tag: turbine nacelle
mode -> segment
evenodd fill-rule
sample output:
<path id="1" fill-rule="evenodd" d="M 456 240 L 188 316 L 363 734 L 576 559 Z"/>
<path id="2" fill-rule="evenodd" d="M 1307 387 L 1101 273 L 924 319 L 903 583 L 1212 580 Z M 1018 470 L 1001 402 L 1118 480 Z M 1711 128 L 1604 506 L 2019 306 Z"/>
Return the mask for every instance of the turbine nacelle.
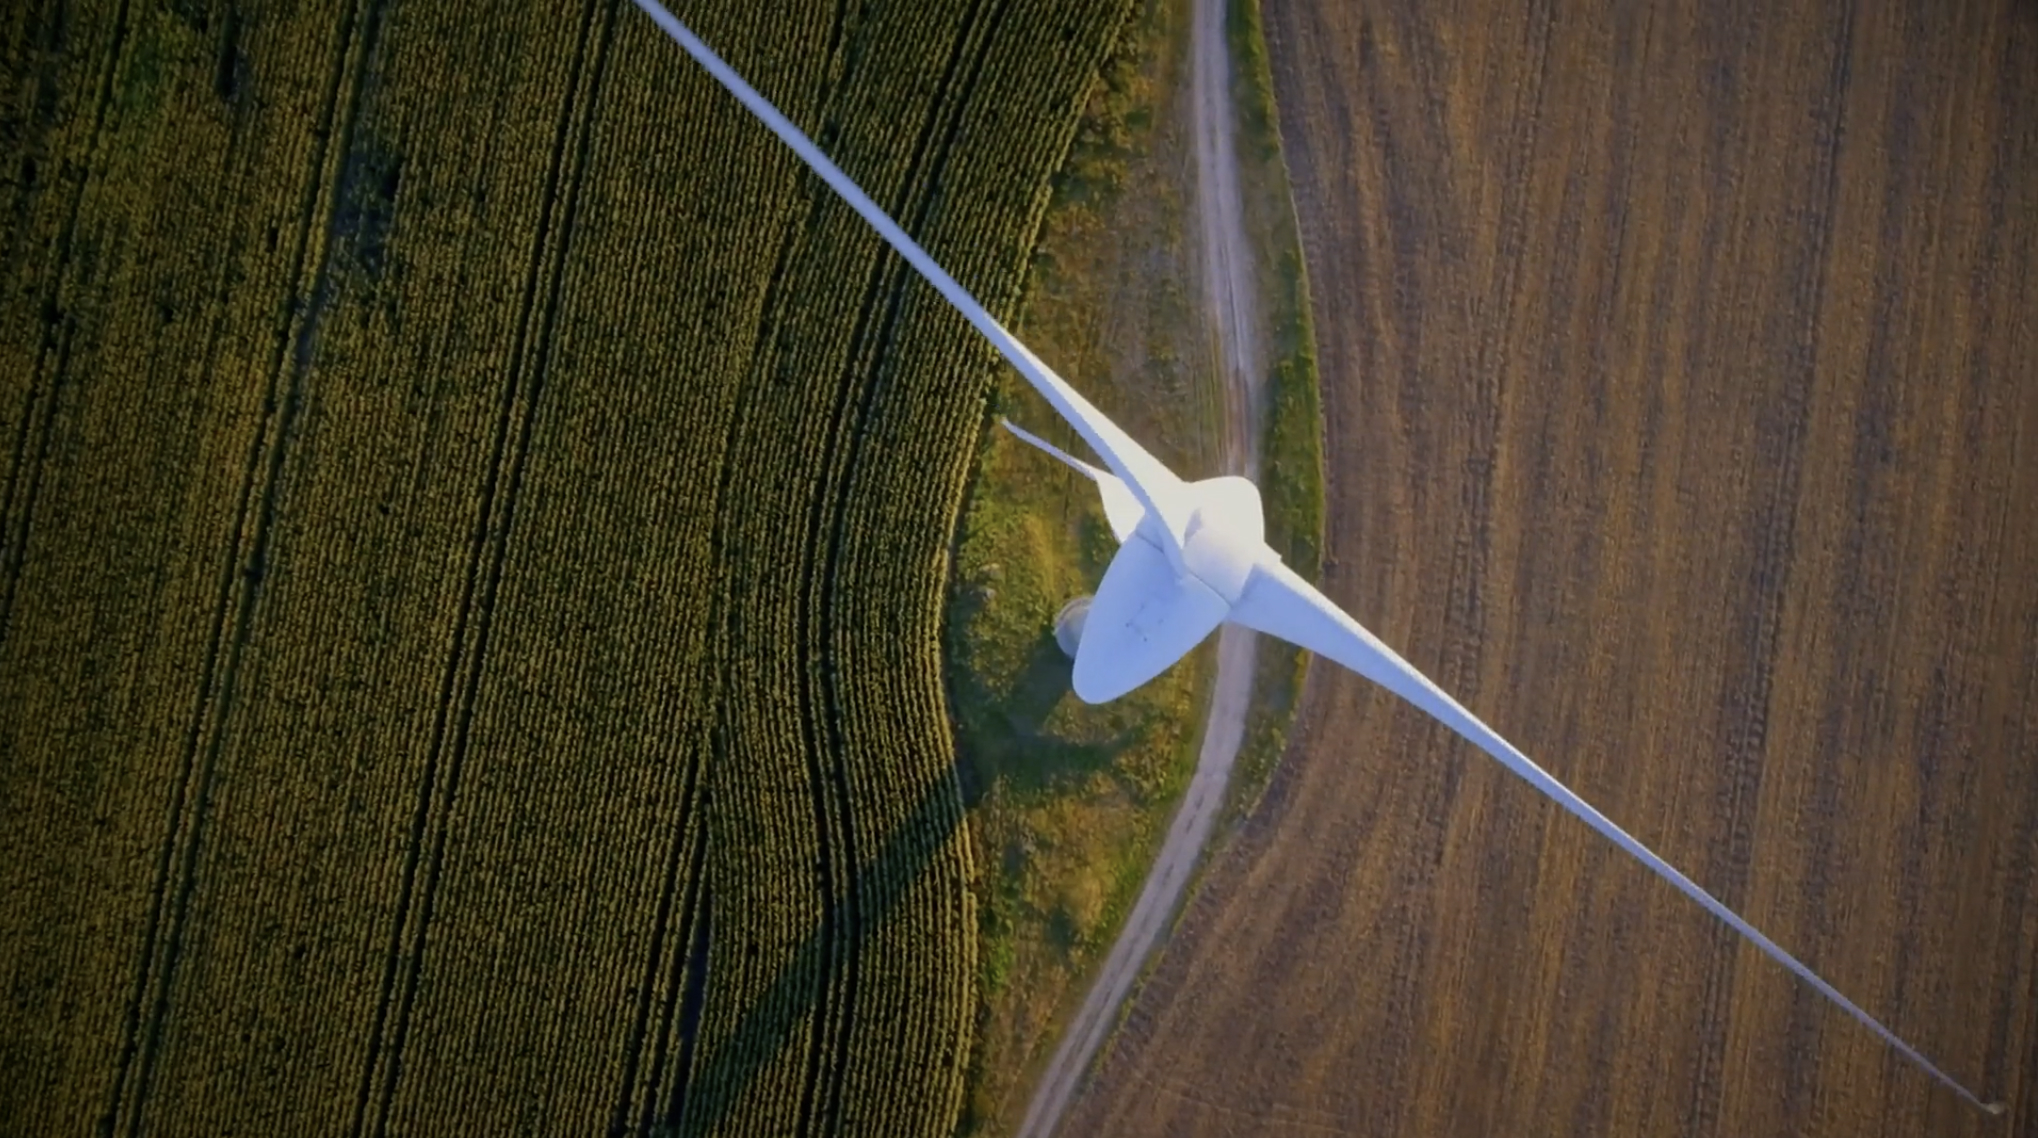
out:
<path id="1" fill-rule="evenodd" d="M 1224 476 L 1195 482 L 1186 487 L 1193 504 L 1182 537 L 1182 557 L 1186 570 L 1232 605 L 1240 602 L 1255 566 L 1280 558 L 1264 541 L 1264 517 L 1259 490 L 1250 480 L 1237 476 Z"/>
<path id="2" fill-rule="evenodd" d="M 1242 477 L 1222 477 L 1179 486 L 1174 493 L 1184 496 L 1182 533 L 1174 534 L 1152 516 L 1144 516 L 1110 563 L 1086 617 L 1071 682 L 1078 697 L 1091 704 L 1107 702 L 1147 682 L 1188 653 L 1231 615 L 1261 566 L 1279 564 L 1279 557 L 1265 544 L 1258 488 Z M 1175 541 L 1178 555 L 1170 559 L 1160 543 Z M 1113 476 L 1097 471 L 1100 488 Z"/>
<path id="3" fill-rule="evenodd" d="M 1244 477 L 1226 476 L 1185 483 L 1179 479 L 1146 486 L 1147 494 L 1167 516 L 1178 519 L 1179 530 L 1145 507 L 1117 476 L 1075 458 L 1006 420 L 1002 424 L 1013 434 L 1091 479 L 1098 487 L 1111 528 L 1120 545 L 1087 612 L 1071 681 L 1077 696 L 1090 704 L 1109 702 L 1153 678 L 1196 647 L 1242 600 L 1258 566 L 1279 564 L 1279 557 L 1264 541 L 1264 515 L 1258 488 Z"/>
<path id="4" fill-rule="evenodd" d="M 1137 535 L 1165 554 L 1171 546 L 1178 555 L 1180 571 L 1196 578 L 1231 605 L 1240 599 L 1254 565 L 1280 558 L 1264 541 L 1264 513 L 1257 485 L 1240 476 L 1223 476 L 1186 483 L 1148 487 L 1153 497 L 1167 501 L 1167 512 L 1180 519 L 1178 532 L 1151 514 L 1117 476 L 1080 460 L 1005 419 L 1000 421 L 1009 432 L 1089 478 L 1098 486 L 1109 527 L 1121 545 Z"/>

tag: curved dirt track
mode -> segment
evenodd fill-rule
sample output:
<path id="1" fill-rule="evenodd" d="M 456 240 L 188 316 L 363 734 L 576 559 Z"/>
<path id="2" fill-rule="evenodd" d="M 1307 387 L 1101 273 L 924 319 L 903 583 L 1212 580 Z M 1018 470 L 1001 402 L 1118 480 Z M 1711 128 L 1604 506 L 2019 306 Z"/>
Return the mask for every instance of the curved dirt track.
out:
<path id="1" fill-rule="evenodd" d="M 2038 11 L 2022 3 L 1773 9 L 1678 0 L 1599 13 L 1480 2 L 1449 10 L 1405 0 L 1290 0 L 1266 5 L 1274 77 L 1313 289 L 1328 443 L 1326 591 L 1530 754 L 1979 1092 L 2010 1103 L 2009 1126 L 1969 1108 L 1645 871 L 1421 715 L 1351 676 L 1314 669 L 1297 740 L 1245 837 L 1216 862 L 1066 1128 L 1086 1135 L 1351 1134 L 1972 1135 L 2038 1132 L 2038 545 L 2029 522 L 2038 470 Z"/>
<path id="2" fill-rule="evenodd" d="M 1220 813 L 1241 741 L 1254 678 L 1256 633 L 1228 625 L 1219 629 L 1216 677 L 1195 774 L 1125 925 L 1037 1087 L 1021 1129 L 1021 1138 L 1047 1138 L 1055 1132 L 1140 972 L 1168 928 L 1185 886 Z M 1224 27 L 1224 0 L 1194 0 L 1192 90 L 1199 213 L 1206 305 L 1214 330 L 1224 404 L 1224 434 L 1221 451 L 1226 473 L 1255 474 L 1261 350 L 1251 256 L 1246 245 L 1229 89 L 1229 62 Z"/>

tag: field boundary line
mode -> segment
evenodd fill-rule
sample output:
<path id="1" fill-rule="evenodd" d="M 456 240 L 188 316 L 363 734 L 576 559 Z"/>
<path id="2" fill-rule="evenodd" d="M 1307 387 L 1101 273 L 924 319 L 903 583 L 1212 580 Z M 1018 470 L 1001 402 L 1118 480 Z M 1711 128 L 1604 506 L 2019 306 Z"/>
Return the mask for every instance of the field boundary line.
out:
<path id="1" fill-rule="evenodd" d="M 331 230 L 338 206 L 338 178 L 327 174 L 337 160 L 343 166 L 362 75 L 379 29 L 380 0 L 359 0 L 348 7 L 328 85 L 324 116 L 289 279 L 299 293 L 277 332 L 261 426 L 250 440 L 234 525 L 221 575 L 195 706 L 157 868 L 119 1056 L 98 1133 L 137 1132 L 154 1082 L 175 970 L 196 878 L 214 771 L 225 743 L 241 658 L 253 621 L 273 537 L 284 459 L 301 410 L 309 343 L 316 333 L 330 273 Z M 346 97 L 342 130 L 331 130 Z M 346 80 L 351 59 L 355 83 L 350 92 Z M 307 261 L 315 264 L 305 291 Z M 228 609 L 233 611 L 232 637 L 228 637 Z M 325 231 L 314 250 L 314 228 Z"/>
<path id="2" fill-rule="evenodd" d="M 622 1076 L 609 1130 L 611 1136 L 650 1132 L 673 1013 L 705 875 L 704 771 L 710 751 L 704 739 L 687 748 L 687 768 L 678 819 L 667 854 L 649 948 L 642 973 L 636 1014 L 624 1045 Z M 646 1073 L 643 1053 L 654 1001 L 659 1004 L 657 1038 Z M 713 685 L 712 667 L 698 668 L 698 687 Z M 638 1082 L 640 1074 L 646 1075 L 640 1112 Z M 673 901 L 675 893 L 682 895 L 676 926 Z M 671 973 L 660 996 L 660 972 Z M 683 891 L 680 886 L 682 869 L 686 870 Z"/>
<path id="3" fill-rule="evenodd" d="M 81 174 L 53 251 L 54 267 L 43 295 L 42 312 L 45 323 L 34 372 L 31 378 L 0 507 L 0 570 L 5 576 L 5 591 L 0 593 L 0 648 L 8 639 L 19 580 L 26 563 L 26 548 L 56 414 L 56 408 L 69 355 L 70 335 L 53 331 L 47 319 L 50 313 L 63 314 L 60 304 L 80 212 L 92 181 L 90 172 L 99 151 L 115 74 L 118 70 L 129 31 L 129 0 L 119 0 L 105 71 L 94 98 L 93 123 L 88 135 L 86 171 Z M 48 374 L 47 393 L 41 403 L 42 417 L 35 457 L 21 503 L 18 531 L 15 535 L 16 492 L 36 406 L 36 393 L 53 340 L 61 340 L 56 365 Z"/>
<path id="4" fill-rule="evenodd" d="M 349 1132 L 359 1136 L 367 1126 L 369 1099 L 375 1099 L 373 1133 L 386 1133 L 401 1073 L 401 1062 L 423 966 L 432 911 L 483 674 L 490 630 L 529 450 L 587 156 L 588 143 L 615 23 L 616 0 L 587 0 L 554 138 L 519 316 L 461 600 L 406 854 L 385 964 L 383 994 L 376 1007 Z M 604 11 L 591 75 L 583 94 L 582 81 L 598 10 Z M 559 178 L 569 159 L 569 140 L 575 141 L 562 205 Z"/>
<path id="5" fill-rule="evenodd" d="M 820 529 L 826 524 L 825 558 L 811 557 L 803 591 L 804 624 L 817 638 L 818 658 L 833 658 L 826 621 L 834 609 L 827 601 L 840 585 L 853 492 L 882 381 L 880 371 L 890 357 L 906 295 L 920 285 L 906 263 L 891 250 L 881 246 L 871 266 L 866 292 L 848 345 L 837 413 L 831 425 L 827 467 L 840 469 L 840 477 L 817 497 L 810 517 L 808 550 L 822 549 Z M 826 774 L 843 822 L 842 852 L 848 868 L 830 875 L 823 916 L 828 926 L 816 1013 L 821 1020 L 810 1059 L 809 1100 L 826 1074 L 825 1100 L 817 1106 L 826 1130 L 840 1125 L 864 945 L 864 900 L 856 887 L 861 867 L 856 830 L 857 821 L 842 723 L 843 695 L 834 667 L 821 672 L 822 703 L 808 705 L 811 716 L 825 727 L 832 761 Z M 923 233 L 973 92 L 978 88 L 985 58 L 1010 7 L 1008 0 L 974 0 L 955 32 L 941 78 L 901 178 L 899 213 L 912 203 L 913 233 Z M 816 1103 L 802 1101 L 803 1127 L 814 1128 Z M 833 898 L 839 883 L 846 919 L 835 920 Z M 833 851 L 823 848 L 823 862 L 832 866 Z M 828 998 L 834 982 L 841 986 L 836 999 Z"/>

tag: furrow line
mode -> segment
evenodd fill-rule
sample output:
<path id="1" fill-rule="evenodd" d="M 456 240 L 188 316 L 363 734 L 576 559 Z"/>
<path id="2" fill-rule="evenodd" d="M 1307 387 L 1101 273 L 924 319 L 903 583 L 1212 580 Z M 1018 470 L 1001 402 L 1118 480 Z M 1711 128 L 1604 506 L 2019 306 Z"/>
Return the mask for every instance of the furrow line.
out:
<path id="1" fill-rule="evenodd" d="M 91 180 L 89 172 L 81 172 L 53 250 L 52 263 L 40 306 L 43 334 L 9 465 L 4 495 L 0 497 L 0 573 L 6 583 L 0 589 L 0 648 L 4 648 L 12 626 L 13 609 L 23 568 L 28 537 L 69 353 L 68 334 L 59 348 L 56 327 L 69 328 L 60 305 L 80 213 Z M 129 0 L 119 0 L 106 64 L 95 91 L 86 154 L 97 158 L 114 80 L 127 41 Z M 18 486 L 38 403 L 36 394 L 40 385 L 47 390 L 40 402 L 40 426 L 32 430 L 39 437 L 28 486 L 24 490 Z M 44 363 L 54 351 L 58 358 L 44 385 Z"/>
<path id="2" fill-rule="evenodd" d="M 665 1096 L 663 1115 L 653 1113 L 658 1105 L 657 1095 L 666 1082 L 662 1068 L 653 1074 L 642 1133 L 648 1138 L 656 1134 L 662 1122 L 668 1132 L 678 1132 L 684 1123 L 706 993 L 712 931 L 712 887 L 708 878 L 709 828 L 702 824 L 695 837 L 694 865 L 698 868 L 690 884 L 685 919 L 675 950 L 670 983 L 678 998 L 676 1010 L 669 1003 L 660 1027 L 660 1068 L 671 1059 L 671 1092 Z M 670 1039 L 676 1033 L 679 1048 L 678 1057 L 670 1058 Z"/>
<path id="3" fill-rule="evenodd" d="M 329 192 L 310 301 L 302 307 L 283 380 L 283 398 L 257 504 L 257 514 L 235 624 L 219 686 L 211 740 L 198 777 L 198 792 L 170 932 L 156 1011 L 143 1052 L 137 1103 L 128 1123 L 131 1135 L 140 1125 L 147 1098 L 153 1090 L 155 1065 L 186 919 L 197 882 L 196 864 L 207 822 L 214 772 L 228 736 L 227 725 L 235 702 L 240 663 L 254 623 L 255 611 L 272 554 L 289 445 L 301 430 L 306 392 L 321 326 L 338 286 L 332 274 L 332 251 L 346 192 L 346 159 L 358 119 L 370 62 L 378 48 L 385 0 L 362 0 L 349 14 L 360 13 L 361 36 L 346 36 L 353 61 L 351 80 L 332 92 L 328 116 L 345 101 L 338 129 L 325 137 L 336 139 L 333 176 L 318 183 Z"/>
<path id="4" fill-rule="evenodd" d="M 630 1133 L 632 1117 L 642 1117 L 643 1125 L 635 1129 L 649 1130 L 658 1077 L 666 1057 L 667 1040 L 676 994 L 671 984 L 664 988 L 662 998 L 658 997 L 660 974 L 678 974 L 681 965 L 667 960 L 683 961 L 698 885 L 704 875 L 702 862 L 688 859 L 699 841 L 691 837 L 693 829 L 706 833 L 697 798 L 701 785 L 702 754 L 696 750 L 689 753 L 678 823 L 674 828 L 652 927 L 652 936 L 639 988 L 638 1004 L 631 1030 L 625 1039 L 622 1078 L 609 1129 L 611 1136 Z M 639 1110 L 638 1078 L 654 1000 L 660 1004 L 657 1032 Z M 673 927 L 675 896 L 685 885 L 678 914 L 679 927 Z M 675 945 L 667 948 L 668 935 Z"/>
<path id="5" fill-rule="evenodd" d="M 314 304 L 294 304 L 280 327 L 269 367 L 262 425 L 251 440 L 221 575 L 194 709 L 154 876 L 133 987 L 122 1023 L 122 1041 L 106 1108 L 97 1123 L 98 1133 L 137 1132 L 151 1085 L 192 890 L 214 769 L 224 744 L 240 658 L 250 627 L 275 519 L 276 486 L 303 392 L 302 341 L 315 330 L 318 313 Z M 332 123 L 340 111 L 350 57 L 356 61 L 356 83 L 367 49 L 355 34 L 361 6 L 348 6 L 326 92 L 324 125 L 316 134 L 315 176 L 307 183 L 289 280 L 303 282 L 307 262 L 316 259 L 309 290 L 315 299 L 322 292 L 327 273 L 328 242 L 321 241 L 313 254 L 314 219 L 323 213 L 328 227 L 337 204 L 332 179 L 323 175 L 332 161 Z M 228 634 L 229 609 L 234 615 L 231 638 Z"/>
<path id="6" fill-rule="evenodd" d="M 402 873 L 385 965 L 382 991 L 371 1027 L 349 1131 L 358 1136 L 366 1126 L 371 1096 L 374 1101 L 374 1133 L 386 1132 L 401 1072 L 401 1058 L 423 965 L 426 937 L 486 651 L 490 623 L 542 383 L 543 359 L 552 313 L 538 314 L 539 293 L 546 290 L 548 307 L 555 310 L 566 245 L 563 229 L 555 241 L 553 216 L 576 109 L 591 118 L 577 97 L 597 4 L 607 3 L 611 18 L 603 27 L 604 49 L 614 12 L 611 0 L 596 0 L 583 6 L 578 38 L 554 139 L 519 310 L 519 317 L 451 646 Z M 543 322 L 543 332 L 533 338 L 533 320 Z M 432 847 L 429 862 L 422 857 L 425 845 Z M 569 192 L 577 193 L 578 169 Z"/>
<path id="7" fill-rule="evenodd" d="M 713 498 L 712 563 L 722 567 L 743 563 L 750 517 L 743 507 L 738 482 L 748 465 L 744 460 L 754 421 L 763 413 L 776 381 L 774 355 L 794 295 L 799 290 L 794 267 L 807 246 L 816 215 L 816 198 L 806 190 L 806 173 L 794 170 L 789 179 L 793 186 L 779 234 L 772 268 L 766 280 L 747 358 L 753 361 L 742 379 L 735 383 L 725 447 Z M 720 1004 L 709 1016 L 704 986 L 697 994 L 689 986 L 680 996 L 680 1055 L 675 1063 L 664 1115 L 677 1126 L 702 1109 L 719 1116 L 727 1111 L 729 1091 L 719 1070 L 732 1066 L 719 1048 L 712 1056 L 706 1080 L 696 1079 L 695 1053 L 703 1025 L 722 1040 L 722 1050 L 741 1044 L 742 1035 L 721 1029 L 734 1010 Z M 731 645 L 746 636 L 748 616 L 741 605 L 728 604 L 726 590 L 717 589 L 718 609 L 713 636 L 717 660 L 729 659 Z M 717 693 L 708 760 L 726 766 L 734 748 L 727 736 L 730 711 L 727 693 Z M 709 970 L 711 944 L 704 923 L 698 939 L 688 948 L 687 983 L 692 985 Z M 702 856 L 705 860 L 714 811 L 714 771 L 703 791 Z M 710 904 L 714 866 L 702 860 L 703 904 Z M 663 1088 L 662 1076 L 653 1086 Z M 739 943 L 733 934 L 726 943 Z"/>
<path id="8" fill-rule="evenodd" d="M 832 791 L 844 819 L 842 852 L 849 866 L 842 922 L 830 924 L 829 941 L 841 943 L 851 959 L 824 973 L 824 992 L 840 981 L 839 998 L 822 1008 L 823 1028 L 817 1033 L 810 1067 L 828 1071 L 826 1095 L 819 1107 L 820 1128 L 830 1133 L 839 1128 L 858 992 L 858 947 L 870 932 L 855 877 L 862 866 L 856 835 L 855 796 L 850 785 L 852 760 L 841 720 L 848 698 L 834 667 L 824 673 L 823 717 L 828 734 Z M 822 616 L 832 624 L 839 609 L 832 598 L 844 588 L 844 549 L 861 467 L 884 369 L 891 356 L 904 297 L 917 281 L 901 258 L 884 249 L 873 266 L 872 285 L 852 342 L 849 372 L 840 388 L 846 398 L 853 394 L 854 413 L 825 543 L 828 554 L 810 588 L 823 590 Z M 908 230 L 922 235 L 939 190 L 939 180 L 1005 7 L 997 4 L 984 19 L 984 0 L 976 0 L 957 31 L 942 76 L 904 176 L 903 193 L 919 196 Z M 802 1121 L 809 1130 L 816 1127 L 815 1105 L 803 1103 Z M 831 654 L 836 628 L 823 628 L 820 649 Z M 964 59 L 970 59 L 967 76 L 958 88 L 957 75 Z M 815 532 L 812 547 L 823 544 Z"/>
<path id="9" fill-rule="evenodd" d="M 1745 646 L 1739 665 L 1747 670 L 1738 683 L 1730 680 L 1720 706 L 1724 786 L 1716 792 L 1714 817 L 1726 822 L 1726 833 L 1710 843 L 1706 888 L 1731 907 L 1743 905 L 1752 849 L 1782 617 L 1792 558 L 1796 512 L 1802 479 L 1803 445 L 1818 360 L 1818 322 L 1823 311 L 1838 204 L 1840 160 L 1849 77 L 1852 13 L 1836 31 L 1832 80 L 1830 145 L 1824 157 L 1825 200 L 1823 214 L 1804 261 L 1805 357 L 1796 363 L 1779 408 L 1759 421 L 1758 453 L 1773 456 L 1779 466 L 1754 516 L 1764 519 L 1754 541 L 1748 583 L 1756 599 L 1737 627 Z M 1684 1123 L 1695 1132 L 1710 1132 L 1716 1125 L 1730 1033 L 1727 1021 L 1732 1002 L 1740 939 L 1728 926 L 1714 921 L 1706 939 L 1708 961 L 1700 1003 L 1702 1044 Z"/>

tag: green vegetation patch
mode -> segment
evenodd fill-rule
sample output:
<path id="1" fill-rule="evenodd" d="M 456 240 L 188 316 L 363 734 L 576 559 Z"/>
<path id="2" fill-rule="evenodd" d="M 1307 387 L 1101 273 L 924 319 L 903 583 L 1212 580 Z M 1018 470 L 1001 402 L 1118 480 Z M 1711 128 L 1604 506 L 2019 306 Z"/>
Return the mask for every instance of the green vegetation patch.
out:
<path id="1" fill-rule="evenodd" d="M 988 432 L 957 547 L 949 629 L 950 679 L 980 879 L 982 1007 L 964 1132 L 1008 1133 L 1143 881 L 1194 766 L 1215 659 L 1214 641 L 1152 683 L 1104 707 L 1083 706 L 1069 690 L 1070 663 L 1052 638 L 1055 616 L 1066 601 L 1092 590 L 1116 549 L 1091 483 L 998 429 Z M 1020 334 L 1040 354 L 1185 477 L 1217 473 L 1221 404 L 1195 254 L 1194 151 L 1188 100 L 1191 5 L 1184 0 L 1142 2 L 1090 96 L 1034 255 Z M 1261 51 L 1244 55 L 1252 81 L 1239 87 L 1250 235 L 1267 261 L 1259 267 L 1273 332 L 1262 480 L 1272 541 L 1292 563 L 1313 576 L 1322 524 L 1320 428 L 1301 263 Z M 1244 753 L 1245 803 L 1257 794 L 1286 740 L 1306 657 L 1282 646 L 1263 646 Z M 1024 384 L 1011 377 L 997 392 L 995 411 L 1081 456 L 1084 446 Z"/>
<path id="2" fill-rule="evenodd" d="M 1149 685 L 1105 707 L 1085 707 L 1069 691 L 1070 664 L 1053 639 L 1053 621 L 1064 602 L 1092 590 L 1116 549 L 1091 484 L 1037 451 L 995 429 L 987 435 L 958 543 L 949 624 L 950 680 L 979 870 L 981 1010 L 963 1133 L 1009 1133 L 1145 877 L 1194 765 L 1215 662 L 1214 641 Z M 1143 1 L 1091 94 L 1033 259 L 1021 336 L 1169 464 L 1191 477 L 1216 472 L 1221 406 L 1194 248 L 1194 142 L 1189 129 L 1189 0 Z M 1318 570 L 1323 508 L 1321 429 L 1307 290 L 1255 7 L 1232 6 L 1229 38 L 1241 77 L 1234 89 L 1247 217 L 1269 337 L 1260 476 L 1272 545 L 1308 577 Z M 1234 822 L 1256 801 L 1281 753 L 1300 693 L 1307 654 L 1263 639 L 1229 815 Z M 1080 456 L 1083 445 L 1023 383 L 1008 377 L 993 408 Z"/>
<path id="3" fill-rule="evenodd" d="M 1092 973 L 1124 922 L 1192 770 L 1215 659 L 1213 643 L 1132 694 L 1102 706 L 1083 705 L 1070 690 L 1071 663 L 1052 636 L 1056 614 L 1070 599 L 1093 592 L 1116 548 L 1093 483 L 996 427 L 987 431 L 957 546 L 948 631 L 949 677 L 973 841 L 979 861 L 980 1005 L 963 1133 L 1009 1133 Z M 1194 219 L 1186 161 L 1190 138 L 1169 103 L 1187 90 L 1186 7 L 1172 0 L 1142 2 L 1090 93 L 1032 260 L 1019 334 L 1037 353 L 1169 464 L 1186 471 L 1213 466 L 1219 413 L 1189 241 Z M 1023 381 L 1008 373 L 991 408 L 1074 454 L 1088 453 L 1078 437 Z"/>
<path id="4" fill-rule="evenodd" d="M 1323 428 L 1308 280 L 1287 172 L 1257 0 L 1229 0 L 1226 29 L 1234 68 L 1233 98 L 1246 220 L 1270 334 L 1259 482 L 1270 544 L 1304 579 L 1316 580 L 1320 570 L 1325 514 Z M 1241 820 L 1258 802 L 1286 745 L 1310 656 L 1302 650 L 1261 636 L 1253 702 L 1229 792 L 1231 820 Z"/>

